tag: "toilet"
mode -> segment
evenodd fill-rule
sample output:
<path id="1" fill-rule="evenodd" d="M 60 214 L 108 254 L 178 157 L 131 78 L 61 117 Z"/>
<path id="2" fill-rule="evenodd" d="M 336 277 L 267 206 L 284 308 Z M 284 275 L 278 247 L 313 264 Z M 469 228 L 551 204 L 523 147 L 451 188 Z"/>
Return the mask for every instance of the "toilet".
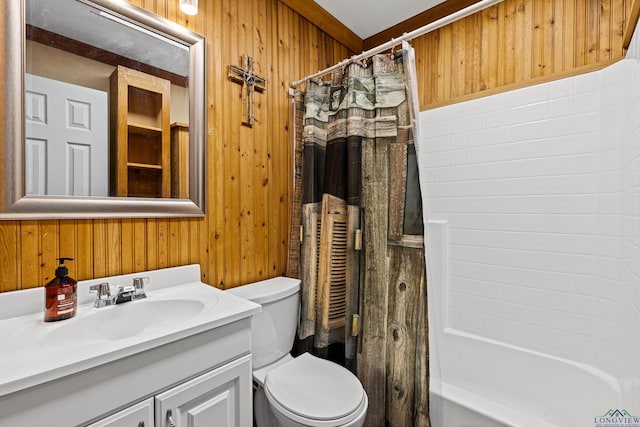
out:
<path id="1" fill-rule="evenodd" d="M 255 387 L 254 400 L 254 412 L 255 422 L 258 427 L 300 427 L 304 426 L 321 427 L 360 427 L 364 422 L 368 405 L 367 395 L 357 377 L 340 365 L 305 353 L 295 358 L 290 355 L 295 337 L 299 307 L 300 280 L 282 277 L 267 280 L 231 289 L 227 292 L 262 305 L 262 312 L 253 316 L 251 329 L 253 377 Z"/>

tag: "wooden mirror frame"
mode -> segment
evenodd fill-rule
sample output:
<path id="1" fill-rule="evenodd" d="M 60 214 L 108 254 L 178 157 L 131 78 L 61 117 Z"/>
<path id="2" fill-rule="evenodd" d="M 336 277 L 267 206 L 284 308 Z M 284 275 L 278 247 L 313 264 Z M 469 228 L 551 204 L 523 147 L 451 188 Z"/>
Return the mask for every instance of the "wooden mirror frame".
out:
<path id="1" fill-rule="evenodd" d="M 127 2 L 115 0 L 78 0 L 189 46 L 190 67 L 189 86 L 189 199 L 174 199 L 105 197 L 25 196 L 25 126 L 24 122 L 25 26 L 25 0 L 6 2 L 0 18 L 0 28 L 5 28 L 1 40 L 5 56 L 4 65 L 0 66 L 0 94 L 6 101 L 0 105 L 0 115 L 5 119 L 0 124 L 0 130 L 5 139 L 0 149 L 0 220 L 150 217 L 193 217 L 204 216 L 205 200 L 206 125 L 205 92 L 205 38 L 177 24 Z"/>

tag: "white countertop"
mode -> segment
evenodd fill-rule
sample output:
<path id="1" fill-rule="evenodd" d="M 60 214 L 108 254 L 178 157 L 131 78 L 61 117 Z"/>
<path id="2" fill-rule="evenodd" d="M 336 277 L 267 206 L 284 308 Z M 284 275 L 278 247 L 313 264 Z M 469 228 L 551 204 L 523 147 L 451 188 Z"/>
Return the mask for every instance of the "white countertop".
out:
<path id="1" fill-rule="evenodd" d="M 206 331 L 249 317 L 261 310 L 259 305 L 212 287 L 201 282 L 199 265 L 187 266 L 78 282 L 78 308 L 76 316 L 70 319 L 48 323 L 43 321 L 44 289 L 40 288 L 0 294 L 0 397 L 40 384 L 57 379 Z M 203 308 L 196 314 L 180 318 L 172 317 L 172 321 L 150 328 L 131 336 L 115 339 L 99 339 L 64 337 L 73 344 L 61 346 L 53 341 L 56 334 L 74 329 L 99 311 L 102 318 L 110 322 L 110 313 L 114 313 L 114 327 L 119 327 L 117 318 L 119 308 L 135 309 L 135 305 L 148 302 L 185 300 L 202 302 Z M 94 295 L 88 293 L 89 286 L 96 283 L 130 284 L 133 277 L 150 277 L 150 283 L 147 287 L 147 299 L 98 309 L 93 306 Z"/>

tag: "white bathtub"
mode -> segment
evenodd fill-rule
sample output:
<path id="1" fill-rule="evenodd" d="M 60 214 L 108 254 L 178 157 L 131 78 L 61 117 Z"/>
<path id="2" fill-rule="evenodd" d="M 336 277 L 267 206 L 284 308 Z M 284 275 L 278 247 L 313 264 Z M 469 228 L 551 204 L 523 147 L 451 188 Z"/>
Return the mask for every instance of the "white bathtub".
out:
<path id="1" fill-rule="evenodd" d="M 433 427 L 594 427 L 594 419 L 610 409 L 623 407 L 620 386 L 614 377 L 591 366 L 492 340 L 447 327 L 445 307 L 446 302 L 442 284 L 447 272 L 447 221 L 428 221 L 428 265 L 430 376 L 430 413 Z"/>
<path id="2" fill-rule="evenodd" d="M 432 370 L 430 407 L 433 427 L 497 427 L 501 426 L 536 427 L 576 427 L 593 426 L 595 417 L 601 415 L 609 409 L 622 407 L 621 394 L 617 381 L 611 376 L 592 367 L 492 341 L 478 338 L 471 335 L 446 329 L 441 336 L 447 355 L 439 360 L 440 373 Z"/>

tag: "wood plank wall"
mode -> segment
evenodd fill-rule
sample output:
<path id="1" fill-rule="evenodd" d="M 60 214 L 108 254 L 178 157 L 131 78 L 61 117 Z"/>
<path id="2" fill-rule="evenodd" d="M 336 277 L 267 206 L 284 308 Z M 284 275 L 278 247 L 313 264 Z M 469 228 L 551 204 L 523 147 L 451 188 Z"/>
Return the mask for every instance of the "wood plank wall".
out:
<path id="1" fill-rule="evenodd" d="M 420 105 L 423 110 L 499 91 L 512 89 L 600 67 L 623 57 L 623 34 L 629 20 L 631 0 L 507 0 L 412 41 L 416 54 Z"/>
<path id="2" fill-rule="evenodd" d="M 286 266 L 290 173 L 289 97 L 287 92 L 290 82 L 336 63 L 353 53 L 278 0 L 200 0 L 198 16 L 188 17 L 178 10 L 178 0 L 133 0 L 136 4 L 205 36 L 207 40 L 207 138 L 206 217 L 195 219 L 153 219 L 0 221 L 0 292 L 41 286 L 51 279 L 59 256 L 75 257 L 76 261 L 69 263 L 70 275 L 79 280 L 193 263 L 201 264 L 203 281 L 222 289 L 283 274 Z M 227 80 L 227 68 L 230 63 L 239 64 L 242 53 L 254 57 L 257 73 L 268 80 L 265 94 L 255 94 L 256 123 L 253 128 L 242 126 L 241 87 Z"/>

